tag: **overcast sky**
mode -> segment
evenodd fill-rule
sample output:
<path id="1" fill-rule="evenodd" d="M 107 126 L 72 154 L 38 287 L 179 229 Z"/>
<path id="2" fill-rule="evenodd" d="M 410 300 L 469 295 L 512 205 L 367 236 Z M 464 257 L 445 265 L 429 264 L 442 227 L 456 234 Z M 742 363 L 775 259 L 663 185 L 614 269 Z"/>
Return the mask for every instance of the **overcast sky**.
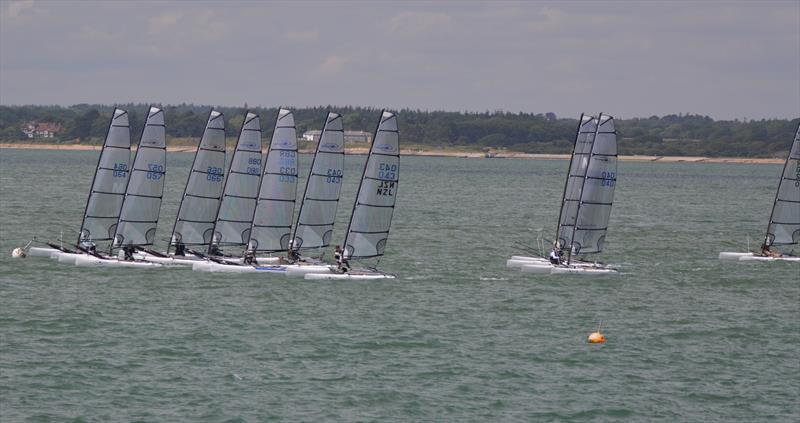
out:
<path id="1" fill-rule="evenodd" d="M 277 106 L 350 105 L 438 110 L 554 112 L 568 118 L 584 112 L 602 112 L 624 118 L 677 113 L 698 113 L 718 119 L 749 118 L 795 118 L 800 116 L 800 1 L 746 2 L 416 2 L 191 2 L 8 1 L 2 0 L 0 27 L 0 104 L 144 103 Z"/>

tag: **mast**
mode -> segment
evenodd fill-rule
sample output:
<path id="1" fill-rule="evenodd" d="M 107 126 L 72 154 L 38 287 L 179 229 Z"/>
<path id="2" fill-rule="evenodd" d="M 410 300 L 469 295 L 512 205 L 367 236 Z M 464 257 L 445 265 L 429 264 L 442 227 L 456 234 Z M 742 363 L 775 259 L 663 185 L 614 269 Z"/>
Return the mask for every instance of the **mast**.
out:
<path id="1" fill-rule="evenodd" d="M 224 122 L 224 114 L 220 112 L 216 112 L 213 108 L 209 111 L 209 115 L 205 129 L 199 141 L 187 179 L 181 199 L 175 221 L 173 225 L 172 234 L 165 253 L 169 254 L 170 248 L 177 243 L 176 238 L 176 232 L 178 224 L 181 219 L 181 211 L 188 193 L 189 185 L 195 172 L 195 165 L 203 147 L 203 143 L 209 130 L 223 130 L 223 168 L 224 166 L 224 158 L 226 154 L 224 147 L 225 147 Z M 210 127 L 211 122 L 217 119 L 223 119 L 223 128 L 216 128 Z M 214 116 L 215 112 L 218 115 Z"/>
<path id="2" fill-rule="evenodd" d="M 577 227 L 580 214 L 580 210 L 583 203 L 582 199 L 586 181 L 586 178 L 594 149 L 595 141 L 599 131 L 602 114 L 601 112 L 597 118 L 597 122 L 595 126 L 595 131 L 592 140 L 592 145 L 589 151 L 586 168 L 584 171 L 583 178 L 581 185 L 581 193 L 576 212 L 576 218 L 575 223 L 572 228 L 572 232 L 570 238 L 570 244 L 567 259 L 567 264 L 571 263 L 572 252 L 574 243 L 574 237 Z"/>
<path id="3" fill-rule="evenodd" d="M 240 151 L 240 144 L 248 123 L 255 119 L 259 119 L 259 148 L 258 153 L 261 157 L 261 146 L 260 123 L 260 119 L 259 115 L 252 113 L 247 109 L 242 125 L 232 157 L 231 163 L 225 178 L 221 200 L 218 206 L 216 216 L 212 230 L 207 252 L 210 256 L 212 252 L 215 241 L 214 240 L 220 220 L 220 215 L 225 198 L 229 196 L 227 191 L 232 172 L 235 165 L 237 156 Z M 261 165 L 259 162 L 259 173 L 261 169 Z M 256 193 L 256 198 L 257 200 L 258 193 Z M 250 119 L 247 118 L 252 115 Z"/>
<path id="4" fill-rule="evenodd" d="M 568 168 L 567 176 L 565 180 L 562 195 L 562 200 L 556 227 L 556 231 L 554 239 L 554 247 L 558 246 L 559 240 L 559 235 L 561 224 L 561 220 L 564 208 L 567 189 L 570 178 L 570 174 L 575 156 L 575 152 L 581 128 L 583 125 L 583 121 L 584 113 L 582 113 L 579 119 L 578 124 L 576 131 L 575 140 L 573 144 L 573 148 Z"/>
<path id="5" fill-rule="evenodd" d="M 113 240 L 109 249 L 110 254 L 118 242 L 121 246 L 125 241 L 124 236 L 120 238 L 120 228 L 123 223 L 135 224 L 148 223 L 157 224 L 163 192 L 163 178 L 165 174 L 166 147 L 165 138 L 165 127 L 163 113 L 163 109 L 154 106 L 150 106 L 147 113 L 147 117 L 142 128 L 142 132 L 135 156 L 126 183 L 125 193 Z M 125 206 L 129 203 L 130 197 L 138 197 L 158 199 L 158 208 L 156 212 L 155 221 L 141 221 L 123 220 L 123 215 L 126 210 Z M 134 194 L 130 192 L 132 179 L 137 171 L 147 173 L 146 179 L 161 181 L 160 194 L 157 196 L 138 193 Z M 163 165 L 147 163 L 148 169 L 137 168 L 137 159 L 148 149 L 154 149 L 163 150 Z M 148 132 L 148 128 L 160 128 L 155 135 L 154 140 L 146 140 L 145 136 Z M 130 243 L 131 246 L 151 245 L 152 243 L 147 238 L 148 230 L 144 235 L 145 244 Z M 151 122 L 151 118 L 155 121 L 160 113 L 161 123 Z M 152 229 L 155 234 L 155 225 Z M 152 147 L 146 144 L 153 144 Z"/>
<path id="6" fill-rule="evenodd" d="M 362 175 L 345 239 L 344 256 L 349 259 L 377 257 L 382 256 L 389 233 L 396 201 L 396 195 L 399 183 L 399 134 L 396 114 L 383 110 Z"/>
<path id="7" fill-rule="evenodd" d="M 121 148 L 123 147 L 111 146 L 108 145 L 110 135 L 114 127 L 122 127 L 129 128 L 129 124 L 116 126 L 113 122 L 118 118 L 127 114 L 127 112 L 115 107 L 111 117 L 106 135 L 92 180 L 92 184 L 88 193 L 84 212 L 84 216 L 81 222 L 81 227 L 78 234 L 78 239 L 75 245 L 80 246 L 83 236 L 83 232 L 85 227 L 89 205 L 95 186 L 97 177 L 102 165 L 103 155 L 107 148 Z M 128 154 L 129 156 L 130 144 L 129 133 L 128 136 Z M 129 170 L 127 168 L 121 172 L 124 172 L 127 178 Z M 121 171 L 118 169 L 112 169 L 115 173 Z M 118 117 L 117 111 L 123 112 Z M 130 165 L 129 161 L 131 157 L 128 157 L 128 166 Z"/>
<path id="8" fill-rule="evenodd" d="M 789 162 L 792 158 L 792 153 L 796 151 L 800 154 L 800 149 L 798 145 L 800 142 L 800 124 L 799 124 L 793 141 L 781 172 L 778 185 L 772 207 L 764 240 L 761 248 L 770 246 L 774 244 L 774 238 L 776 234 L 773 234 L 773 241 L 770 242 L 769 237 L 770 233 L 770 229 L 773 224 L 774 215 L 779 201 L 780 192 L 783 181 L 786 177 L 786 171 Z M 800 164 L 798 164 L 798 178 L 800 178 Z M 800 160 L 800 157 L 795 158 Z M 800 184 L 800 181 L 795 182 Z M 800 204 L 798 204 L 799 208 Z"/>
<path id="9" fill-rule="evenodd" d="M 296 233 L 298 228 L 303 209 L 314 169 L 314 165 L 316 162 L 317 158 L 324 134 L 328 125 L 328 121 L 331 113 L 332 112 L 328 111 L 326 117 L 317 145 L 315 149 L 315 153 L 311 163 L 308 175 L 304 189 L 300 207 L 298 211 L 297 217 L 293 226 L 290 239 L 289 251 L 295 250 L 294 246 Z"/>
<path id="10" fill-rule="evenodd" d="M 281 107 L 278 112 L 273 131 L 266 154 L 263 159 L 264 164 L 257 190 L 257 200 L 251 216 L 251 223 L 245 250 L 274 252 L 286 251 L 289 247 L 297 187 L 297 176 L 298 161 L 296 128 L 292 111 Z M 277 244 L 259 249 L 260 239 L 274 241 L 277 237 Z M 283 248 L 283 241 L 286 236 L 286 249 Z M 282 230 L 288 231 L 282 234 L 277 232 Z M 262 188 L 266 188 L 267 192 L 262 192 Z M 287 188 L 285 184 L 292 185 Z M 280 207 L 284 208 L 282 213 Z"/>
<path id="11" fill-rule="evenodd" d="M 372 155 L 376 143 L 375 142 L 379 127 L 383 119 L 383 114 L 386 109 L 382 109 L 379 117 L 379 121 L 374 132 L 371 145 L 362 171 L 362 175 L 360 179 L 359 186 L 356 192 L 356 196 L 351 213 L 351 215 L 345 235 L 342 247 L 342 256 L 344 257 L 347 250 L 348 240 L 356 209 L 359 203 L 359 198 L 363 184 L 369 160 Z"/>

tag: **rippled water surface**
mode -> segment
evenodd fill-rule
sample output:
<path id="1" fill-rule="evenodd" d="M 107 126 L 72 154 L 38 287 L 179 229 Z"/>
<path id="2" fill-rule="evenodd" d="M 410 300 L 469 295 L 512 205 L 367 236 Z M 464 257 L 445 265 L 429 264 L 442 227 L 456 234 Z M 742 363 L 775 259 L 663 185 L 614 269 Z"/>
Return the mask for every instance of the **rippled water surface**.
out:
<path id="1" fill-rule="evenodd" d="M 747 238 L 761 238 L 781 168 L 777 165 L 622 163 L 604 260 L 621 266 L 622 274 L 605 278 L 570 275 L 539 277 L 505 269 L 505 259 L 534 244 L 538 230 L 551 239 L 567 165 L 565 161 L 403 157 L 395 222 L 380 268 L 398 274 L 398 280 L 363 282 L 315 282 L 278 277 L 197 273 L 187 269 L 154 270 L 77 268 L 42 259 L 13 260 L 8 253 L 33 237 L 74 239 L 78 228 L 98 152 L 1 150 L 0 158 L 0 421 L 261 421 L 268 420 L 313 421 L 797 421 L 800 417 L 800 355 L 797 344 L 800 315 L 800 265 L 721 263 L 716 258 L 718 251 L 742 251 Z M 169 153 L 166 192 L 158 238 L 166 244 L 192 157 L 185 153 Z M 349 157 L 335 240 L 342 238 L 364 157 Z M 608 343 L 590 347 L 586 337 L 602 319 Z M 311 158 L 303 156 L 301 173 L 306 172 Z"/>

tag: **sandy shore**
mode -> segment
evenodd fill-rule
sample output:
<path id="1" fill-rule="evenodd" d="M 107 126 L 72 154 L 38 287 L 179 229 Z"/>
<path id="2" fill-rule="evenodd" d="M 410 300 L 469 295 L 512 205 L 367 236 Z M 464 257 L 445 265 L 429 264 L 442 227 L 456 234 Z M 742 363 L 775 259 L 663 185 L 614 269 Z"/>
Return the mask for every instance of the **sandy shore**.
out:
<path id="1" fill-rule="evenodd" d="M 619 156 L 619 160 L 624 161 L 659 162 L 723 163 L 770 164 L 782 164 L 785 160 L 774 158 L 734 158 L 691 156 L 644 156 L 632 155 L 630 156 Z M 100 145 L 63 144 L 14 143 L 0 143 L 0 149 L 32 149 L 55 150 L 91 151 L 100 149 Z M 479 152 L 460 152 L 436 150 L 403 149 L 400 154 L 410 156 L 481 158 L 485 158 L 485 153 Z M 543 160 L 569 160 L 570 154 L 534 154 L 510 152 L 498 152 L 493 158 L 513 158 Z M 168 146 L 167 151 L 172 152 L 195 152 L 195 146 Z M 347 154 L 364 154 L 368 153 L 368 148 L 346 148 Z M 313 151 L 301 150 L 301 153 L 313 153 Z"/>

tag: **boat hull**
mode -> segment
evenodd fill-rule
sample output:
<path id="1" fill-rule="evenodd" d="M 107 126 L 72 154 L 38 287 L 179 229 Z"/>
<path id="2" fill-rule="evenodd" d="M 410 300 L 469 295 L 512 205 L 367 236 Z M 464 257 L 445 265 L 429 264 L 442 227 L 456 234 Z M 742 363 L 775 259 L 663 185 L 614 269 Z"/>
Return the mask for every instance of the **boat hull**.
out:
<path id="1" fill-rule="evenodd" d="M 145 261 L 127 261 L 114 258 L 99 258 L 87 255 L 79 255 L 75 259 L 75 266 L 112 267 L 144 268 L 162 268 L 166 265 Z"/>
<path id="2" fill-rule="evenodd" d="M 60 253 L 61 251 L 57 249 L 53 248 L 41 247 L 30 247 L 27 251 L 28 257 L 51 257 L 55 253 Z"/>
<path id="3" fill-rule="evenodd" d="M 308 273 L 304 275 L 304 279 L 309 280 L 362 280 L 385 279 L 395 279 L 395 275 L 376 273 L 360 274 L 338 273 Z"/>
<path id="4" fill-rule="evenodd" d="M 749 256 L 753 256 L 753 253 L 751 252 L 742 253 L 738 252 L 720 252 L 718 258 L 720 260 L 739 260 L 741 256 L 742 257 Z"/>
<path id="5" fill-rule="evenodd" d="M 768 257 L 760 256 L 751 255 L 747 256 L 743 256 L 739 257 L 738 261 L 763 261 L 770 262 L 775 261 L 796 262 L 800 262 L 800 257 Z"/>

